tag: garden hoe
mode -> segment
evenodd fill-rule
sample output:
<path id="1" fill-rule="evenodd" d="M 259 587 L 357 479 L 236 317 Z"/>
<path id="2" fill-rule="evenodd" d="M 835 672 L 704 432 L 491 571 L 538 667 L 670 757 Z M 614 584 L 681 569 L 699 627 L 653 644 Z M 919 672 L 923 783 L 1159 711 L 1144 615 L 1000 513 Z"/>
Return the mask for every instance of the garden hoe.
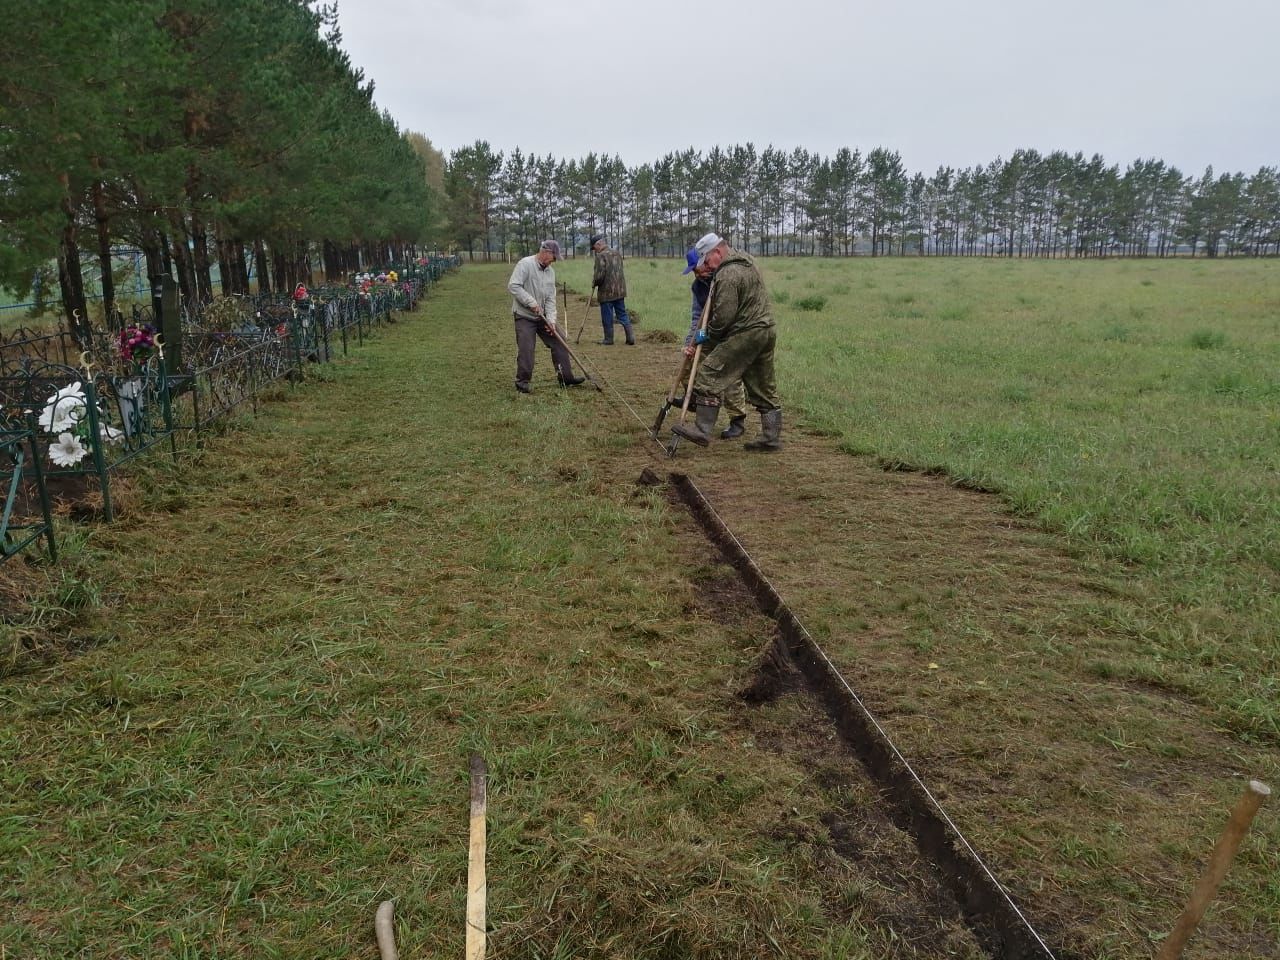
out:
<path id="1" fill-rule="evenodd" d="M 687 388 L 684 395 L 678 424 L 682 425 L 686 422 L 689 405 L 693 394 L 693 386 L 702 352 L 702 344 L 698 344 L 695 349 L 690 366 Z M 680 441 L 680 435 L 673 431 L 671 442 L 667 449 L 668 457 L 674 457 Z"/>
<path id="2" fill-rule="evenodd" d="M 665 400 L 660 409 L 650 430 L 651 435 L 654 439 L 658 439 L 662 425 L 668 412 L 675 404 L 675 399 L 688 370 L 691 357 L 685 356 L 682 349 L 680 367 Z"/>
<path id="3" fill-rule="evenodd" d="M 689 406 L 693 393 L 693 387 L 702 351 L 702 344 L 696 344 L 692 358 L 683 357 L 679 373 L 669 392 L 668 396 L 655 421 L 653 428 L 655 439 L 669 409 L 674 405 L 676 393 L 687 366 L 688 374 L 682 402 L 679 423 L 683 424 L 686 420 Z M 698 328 L 699 333 L 705 331 L 709 318 L 715 290 L 714 279 L 703 308 Z M 673 432 L 670 444 L 667 448 L 668 456 L 674 457 L 681 437 Z"/>
<path id="4" fill-rule="evenodd" d="M 584 316 L 575 339 L 575 345 L 580 344 L 580 340 L 589 317 L 589 313 L 596 287 L 592 286 L 588 301 L 584 310 Z M 566 286 L 566 323 L 567 321 L 567 288 Z"/>

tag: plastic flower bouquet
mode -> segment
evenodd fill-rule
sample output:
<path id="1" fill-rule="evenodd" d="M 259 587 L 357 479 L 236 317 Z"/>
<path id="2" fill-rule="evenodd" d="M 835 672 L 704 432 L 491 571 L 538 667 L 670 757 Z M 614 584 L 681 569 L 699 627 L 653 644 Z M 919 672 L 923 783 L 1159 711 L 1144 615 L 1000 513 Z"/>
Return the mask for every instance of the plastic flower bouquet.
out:
<path id="1" fill-rule="evenodd" d="M 46 404 L 38 418 L 40 428 L 56 439 L 49 442 L 48 453 L 51 463 L 61 467 L 72 467 L 77 465 L 91 452 L 90 439 L 91 434 L 86 395 L 81 383 L 77 381 L 57 391 L 47 399 Z M 124 435 L 121 431 L 99 422 L 99 432 L 103 440 L 109 443 L 119 443 Z"/>
<path id="2" fill-rule="evenodd" d="M 139 367 L 145 366 L 157 349 L 156 339 L 158 331 L 150 324 L 126 326 L 119 334 L 118 347 L 120 356 L 126 363 Z"/>

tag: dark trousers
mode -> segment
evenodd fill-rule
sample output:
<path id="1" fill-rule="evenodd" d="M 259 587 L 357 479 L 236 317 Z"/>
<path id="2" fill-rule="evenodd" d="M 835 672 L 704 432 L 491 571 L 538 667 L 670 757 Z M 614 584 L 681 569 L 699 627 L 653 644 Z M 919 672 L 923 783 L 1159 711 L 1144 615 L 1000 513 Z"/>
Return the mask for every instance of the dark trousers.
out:
<path id="1" fill-rule="evenodd" d="M 536 345 L 536 339 L 540 339 L 551 351 L 553 363 L 559 380 L 564 381 L 572 378 L 571 358 L 561 341 L 547 332 L 543 321 L 539 319 L 532 319 L 513 314 L 517 349 L 516 385 L 529 387 L 533 373 Z"/>

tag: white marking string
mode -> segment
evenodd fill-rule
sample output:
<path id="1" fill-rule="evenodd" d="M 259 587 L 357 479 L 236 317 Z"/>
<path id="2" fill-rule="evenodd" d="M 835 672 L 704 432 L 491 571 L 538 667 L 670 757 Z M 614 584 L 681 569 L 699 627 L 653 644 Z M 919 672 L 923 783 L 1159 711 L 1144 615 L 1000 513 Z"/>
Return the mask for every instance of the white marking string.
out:
<path id="1" fill-rule="evenodd" d="M 807 640 L 818 653 L 862 712 L 884 739 L 899 761 L 922 790 L 941 816 L 996 888 L 1042 949 L 1051 960 L 1056 960 L 1052 952 L 1000 882 L 902 753 L 883 727 L 799 619 L 793 617 L 797 626 L 803 631 Z M 693 481 L 686 476 L 686 480 L 737 547 L 752 562 L 760 576 L 777 597 L 782 597 L 742 544 Z"/>

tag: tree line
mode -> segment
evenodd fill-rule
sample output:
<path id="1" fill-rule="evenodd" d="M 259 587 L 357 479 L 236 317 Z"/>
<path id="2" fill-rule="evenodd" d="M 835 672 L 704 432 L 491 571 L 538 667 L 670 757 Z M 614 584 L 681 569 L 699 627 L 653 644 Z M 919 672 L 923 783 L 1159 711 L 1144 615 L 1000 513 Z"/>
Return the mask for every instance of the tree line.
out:
<path id="1" fill-rule="evenodd" d="M 373 87 L 339 47 L 336 8 L 295 0 L 33 0 L 0 33 L 0 239 L 0 285 L 23 294 L 56 263 L 56 282 L 74 331 L 82 334 L 87 312 L 82 257 L 98 258 L 108 316 L 114 304 L 111 251 L 120 245 L 143 250 L 149 276 L 173 275 L 188 300 L 212 299 L 212 264 L 218 264 L 223 292 L 248 293 L 251 268 L 261 290 L 286 289 L 310 273 L 317 250 L 327 274 L 403 257 L 413 244 L 427 239 L 441 206 L 428 184 L 429 164 L 444 160 L 421 135 L 402 134 L 393 119 L 373 105 Z"/>
<path id="2" fill-rule="evenodd" d="M 1019 149 L 1008 158 L 968 168 L 940 167 L 931 177 L 906 171 L 899 153 L 878 147 L 866 153 L 845 147 L 830 158 L 798 148 L 791 151 L 745 145 L 670 153 L 654 162 L 628 168 L 619 158 L 593 154 L 570 160 L 494 151 L 486 140 L 450 152 L 444 174 L 450 237 L 474 256 L 528 250 L 536 238 L 556 235 L 573 247 L 591 233 L 604 233 L 616 247 L 634 255 L 679 256 L 700 233 L 716 229 L 750 252 L 766 255 L 949 255 L 1023 257 L 1194 256 L 1274 255 L 1280 252 L 1280 172 L 1267 166 L 1252 175 L 1207 171 L 1195 178 L 1158 159 L 1139 159 L 1122 169 L 1099 156 Z"/>

